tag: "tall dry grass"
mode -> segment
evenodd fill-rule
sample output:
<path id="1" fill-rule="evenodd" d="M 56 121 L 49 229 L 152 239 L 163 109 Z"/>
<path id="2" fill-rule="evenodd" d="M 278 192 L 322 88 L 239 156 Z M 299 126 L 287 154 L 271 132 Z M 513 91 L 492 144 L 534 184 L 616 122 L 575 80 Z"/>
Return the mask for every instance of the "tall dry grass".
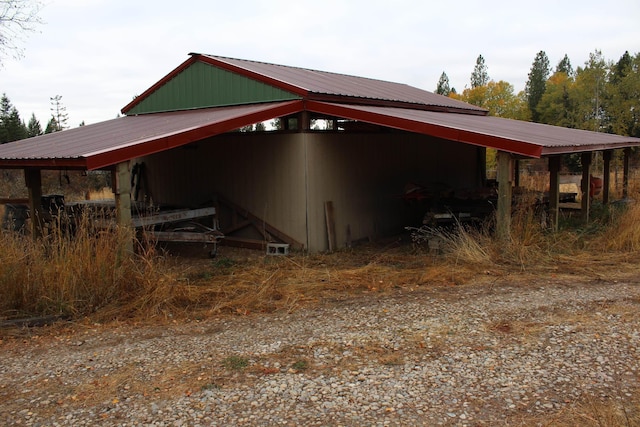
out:
<path id="1" fill-rule="evenodd" d="M 9 317 L 55 315 L 75 317 L 91 315 L 101 312 L 117 313 L 121 316 L 135 315 L 138 311 L 150 315 L 161 313 L 176 298 L 170 286 L 164 286 L 174 280 L 167 268 L 163 268 L 163 258 L 159 256 L 149 247 L 134 254 L 127 253 L 126 243 L 135 237 L 130 230 L 119 228 L 107 231 L 95 229 L 85 216 L 79 225 L 71 231 L 68 224 L 57 223 L 50 227 L 41 239 L 35 241 L 29 236 L 11 232 L 3 232 L 0 237 L 0 316 Z"/>

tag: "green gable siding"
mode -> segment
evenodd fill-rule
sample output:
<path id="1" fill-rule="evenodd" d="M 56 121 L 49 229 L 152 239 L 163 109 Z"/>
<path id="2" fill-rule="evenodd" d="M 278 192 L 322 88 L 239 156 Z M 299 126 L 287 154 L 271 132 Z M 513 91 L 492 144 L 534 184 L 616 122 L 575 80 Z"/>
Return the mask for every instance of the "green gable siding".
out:
<path id="1" fill-rule="evenodd" d="M 195 62 L 127 112 L 128 115 L 202 108 L 299 99 L 297 95 L 252 79 L 200 62 Z"/>

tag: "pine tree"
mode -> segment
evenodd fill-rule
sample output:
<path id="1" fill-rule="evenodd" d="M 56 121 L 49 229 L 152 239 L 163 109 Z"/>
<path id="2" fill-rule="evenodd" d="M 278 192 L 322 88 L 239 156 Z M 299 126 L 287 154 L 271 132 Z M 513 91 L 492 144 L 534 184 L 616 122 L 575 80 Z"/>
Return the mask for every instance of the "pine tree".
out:
<path id="1" fill-rule="evenodd" d="M 450 82 L 449 84 L 449 79 L 446 73 L 443 71 L 438 82 L 436 90 L 436 93 L 442 95 L 447 96 L 451 93 Z"/>
<path id="2" fill-rule="evenodd" d="M 573 77 L 574 75 L 574 71 L 570 61 L 567 54 L 563 58 L 558 64 L 555 69 L 555 73 L 561 72 L 565 73 L 568 77 Z"/>
<path id="3" fill-rule="evenodd" d="M 17 110 L 11 103 L 5 93 L 0 100 L 0 143 L 5 143 L 19 140 L 27 137 L 27 132 L 26 127 L 21 119 Z"/>
<path id="4" fill-rule="evenodd" d="M 528 76 L 528 80 L 525 86 L 525 93 L 533 122 L 539 122 L 540 116 L 537 110 L 537 106 L 545 92 L 546 86 L 546 82 L 550 73 L 549 59 L 544 51 L 540 51 L 536 56 L 532 65 L 531 70 Z"/>
<path id="5" fill-rule="evenodd" d="M 36 118 L 35 114 L 32 113 L 32 115 L 27 125 L 27 136 L 30 137 L 38 136 L 43 134 L 42 128 L 40 123 Z"/>
<path id="6" fill-rule="evenodd" d="M 47 125 L 44 132 L 45 134 L 49 134 L 58 131 L 58 125 L 54 117 L 51 117 L 51 118 L 47 124 Z"/>
<path id="7" fill-rule="evenodd" d="M 53 123 L 52 121 L 48 122 L 56 127 L 52 127 L 52 132 L 61 131 L 68 128 L 67 124 L 68 120 L 68 115 L 66 111 L 66 107 L 61 103 L 62 95 L 57 95 L 50 98 L 51 104 L 51 108 Z"/>
<path id="8" fill-rule="evenodd" d="M 484 86 L 489 82 L 489 78 L 487 66 L 485 65 L 485 61 L 482 55 L 479 55 L 476 61 L 476 64 L 473 71 L 471 75 L 471 87 L 474 88 Z"/>

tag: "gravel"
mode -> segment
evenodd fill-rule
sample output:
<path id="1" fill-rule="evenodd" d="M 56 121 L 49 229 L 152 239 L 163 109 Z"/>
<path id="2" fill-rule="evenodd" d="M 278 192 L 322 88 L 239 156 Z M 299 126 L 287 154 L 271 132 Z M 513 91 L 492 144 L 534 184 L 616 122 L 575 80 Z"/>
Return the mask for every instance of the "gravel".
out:
<path id="1" fill-rule="evenodd" d="M 596 398 L 637 405 L 640 374 L 640 287 L 637 280 L 615 281 L 576 281 L 538 278 L 524 283 L 502 280 L 493 284 L 408 288 L 341 299 L 291 313 L 255 314 L 176 322 L 153 326 L 76 324 L 48 335 L 36 329 L 0 341 L 0 424 L 32 426 L 232 426 L 284 426 L 509 425 L 530 424 Z"/>

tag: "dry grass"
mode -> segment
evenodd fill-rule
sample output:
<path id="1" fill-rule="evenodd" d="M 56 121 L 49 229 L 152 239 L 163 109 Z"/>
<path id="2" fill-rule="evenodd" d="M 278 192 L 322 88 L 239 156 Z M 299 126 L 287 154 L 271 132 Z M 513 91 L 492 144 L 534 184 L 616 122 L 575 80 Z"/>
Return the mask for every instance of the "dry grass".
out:
<path id="1" fill-rule="evenodd" d="M 423 245 L 402 245 L 395 242 L 385 245 L 373 245 L 331 254 L 293 254 L 287 257 L 267 256 L 254 252 L 251 256 L 224 247 L 217 259 L 189 259 L 157 252 L 152 245 L 139 244 L 136 256 L 124 256 L 122 247 L 132 235 L 123 229 L 112 232 L 99 231 L 86 221 L 76 231 L 73 238 L 55 228 L 38 243 L 22 236 L 7 233 L 0 236 L 0 316 L 11 317 L 44 315 L 89 316 L 98 320 L 135 318 L 146 319 L 186 317 L 197 318 L 223 313 L 246 314 L 254 312 L 293 311 L 303 306 L 364 293 L 382 293 L 425 286 L 449 286 L 481 281 L 511 273 L 576 272 L 598 276 L 602 271 L 631 269 L 638 259 L 640 206 L 630 204 L 621 209 L 613 209 L 595 220 L 589 229 L 581 226 L 550 233 L 539 215 L 530 209 L 516 209 L 512 220 L 511 239 L 500 242 L 493 237 L 491 223 L 479 228 L 456 227 L 450 230 L 421 230 L 423 241 L 436 238 L 441 242 L 441 253 L 433 254 Z M 522 206 L 532 206 L 529 199 Z"/>

